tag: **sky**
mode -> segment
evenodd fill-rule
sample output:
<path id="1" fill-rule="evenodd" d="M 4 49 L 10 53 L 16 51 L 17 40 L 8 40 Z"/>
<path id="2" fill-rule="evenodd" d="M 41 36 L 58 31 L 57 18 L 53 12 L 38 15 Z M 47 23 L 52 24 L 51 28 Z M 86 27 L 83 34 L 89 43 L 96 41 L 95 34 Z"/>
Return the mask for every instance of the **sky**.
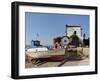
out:
<path id="1" fill-rule="evenodd" d="M 53 43 L 53 38 L 60 36 L 64 36 L 65 34 L 65 25 L 68 24 L 77 24 L 81 25 L 82 30 L 83 28 L 83 33 L 87 34 L 86 35 L 86 38 L 90 37 L 89 36 L 89 16 L 87 15 L 82 15 L 66 14 L 61 14 L 45 13 L 39 13 L 29 12 L 25 12 L 25 35 L 26 45 L 30 45 L 31 40 L 39 40 L 41 41 L 41 45 L 52 45 Z"/>

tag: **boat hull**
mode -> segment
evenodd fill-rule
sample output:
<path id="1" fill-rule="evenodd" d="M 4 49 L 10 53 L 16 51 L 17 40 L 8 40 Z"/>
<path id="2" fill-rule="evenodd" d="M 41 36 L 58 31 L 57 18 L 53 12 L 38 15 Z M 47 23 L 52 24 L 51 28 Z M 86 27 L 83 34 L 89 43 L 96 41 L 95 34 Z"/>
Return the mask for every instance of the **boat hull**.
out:
<path id="1" fill-rule="evenodd" d="M 58 49 L 54 50 L 44 51 L 30 52 L 26 52 L 26 56 L 27 55 L 34 58 L 48 58 L 57 56 L 61 56 L 65 55 L 65 49 Z"/>

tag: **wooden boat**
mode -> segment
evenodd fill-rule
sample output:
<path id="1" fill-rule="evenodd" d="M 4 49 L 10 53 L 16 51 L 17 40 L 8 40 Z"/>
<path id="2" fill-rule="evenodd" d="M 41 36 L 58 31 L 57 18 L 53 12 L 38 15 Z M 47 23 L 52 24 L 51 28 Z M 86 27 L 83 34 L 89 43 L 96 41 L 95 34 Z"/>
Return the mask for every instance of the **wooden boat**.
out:
<path id="1" fill-rule="evenodd" d="M 54 57 L 58 56 L 62 56 L 65 55 L 65 49 L 52 49 L 54 50 L 42 51 L 26 51 L 26 55 L 27 55 L 34 58 L 48 58 L 54 56 Z"/>

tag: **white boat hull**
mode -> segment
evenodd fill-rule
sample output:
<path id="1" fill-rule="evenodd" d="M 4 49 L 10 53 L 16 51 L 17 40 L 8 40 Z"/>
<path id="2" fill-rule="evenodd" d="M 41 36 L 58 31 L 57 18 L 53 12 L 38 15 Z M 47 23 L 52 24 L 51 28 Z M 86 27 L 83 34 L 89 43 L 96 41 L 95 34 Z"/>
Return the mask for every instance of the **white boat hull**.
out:
<path id="1" fill-rule="evenodd" d="M 26 55 L 27 55 L 34 58 L 47 58 L 52 56 L 65 55 L 65 49 L 59 49 L 61 50 L 56 50 L 46 51 L 42 51 L 32 52 L 26 51 Z"/>

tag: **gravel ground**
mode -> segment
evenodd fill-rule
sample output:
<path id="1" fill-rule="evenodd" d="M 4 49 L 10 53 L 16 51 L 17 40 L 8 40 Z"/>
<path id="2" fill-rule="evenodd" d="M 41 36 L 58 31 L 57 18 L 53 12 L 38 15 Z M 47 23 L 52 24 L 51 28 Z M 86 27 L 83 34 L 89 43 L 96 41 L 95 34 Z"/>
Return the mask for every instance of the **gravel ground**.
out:
<path id="1" fill-rule="evenodd" d="M 42 67 L 56 67 L 60 64 L 62 63 L 60 62 L 45 62 L 39 65 L 37 65 L 30 63 L 26 63 L 25 67 L 28 68 L 34 68 L 39 67 L 37 68 Z M 79 60 L 69 61 L 65 62 L 62 66 L 78 66 L 85 65 L 89 65 L 89 59 L 87 58 L 83 60 Z"/>

